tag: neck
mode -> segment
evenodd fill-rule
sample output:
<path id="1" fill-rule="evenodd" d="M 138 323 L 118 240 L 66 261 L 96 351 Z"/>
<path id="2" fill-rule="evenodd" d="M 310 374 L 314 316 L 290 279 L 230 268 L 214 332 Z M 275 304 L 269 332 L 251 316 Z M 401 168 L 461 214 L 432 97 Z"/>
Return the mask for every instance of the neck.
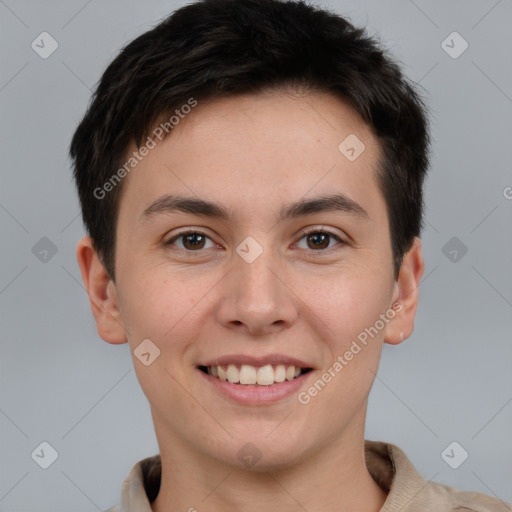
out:
<path id="1" fill-rule="evenodd" d="M 377 512 L 381 510 L 387 495 L 377 484 L 368 472 L 365 462 L 363 428 L 354 429 L 360 435 L 351 435 L 345 431 L 342 437 L 331 442 L 310 456 L 276 469 L 257 471 L 236 468 L 216 459 L 208 458 L 171 438 L 168 431 L 162 439 L 156 427 L 162 465 L 162 476 L 160 490 L 157 499 L 151 504 L 153 512 L 172 512 L 176 510 L 220 512 L 227 510 L 236 510 L 242 512 L 259 512 L 266 507 L 284 512 L 303 510 L 310 512 L 338 512 L 342 510 L 357 510 L 363 512 Z"/>

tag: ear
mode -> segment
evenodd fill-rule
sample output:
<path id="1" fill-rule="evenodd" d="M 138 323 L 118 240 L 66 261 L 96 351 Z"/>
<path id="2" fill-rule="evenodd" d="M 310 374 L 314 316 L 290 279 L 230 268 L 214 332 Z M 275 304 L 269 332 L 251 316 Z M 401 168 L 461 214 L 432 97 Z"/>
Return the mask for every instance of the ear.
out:
<path id="1" fill-rule="evenodd" d="M 76 254 L 82 277 L 85 287 L 89 297 L 91 309 L 96 321 L 98 334 L 105 341 L 109 343 L 116 344 L 127 343 L 126 333 L 119 310 L 117 292 L 115 284 L 110 278 L 97 253 L 93 246 L 91 237 L 85 236 L 77 243 Z"/>
<path id="2" fill-rule="evenodd" d="M 411 335 L 414 329 L 414 321 L 417 308 L 419 295 L 418 290 L 419 284 L 424 271 L 424 263 L 423 259 L 420 239 L 416 237 L 411 248 L 404 256 L 398 277 L 395 283 L 395 289 L 393 297 L 392 307 L 396 313 L 393 319 L 387 325 L 384 342 L 395 345 L 399 344 Z"/>

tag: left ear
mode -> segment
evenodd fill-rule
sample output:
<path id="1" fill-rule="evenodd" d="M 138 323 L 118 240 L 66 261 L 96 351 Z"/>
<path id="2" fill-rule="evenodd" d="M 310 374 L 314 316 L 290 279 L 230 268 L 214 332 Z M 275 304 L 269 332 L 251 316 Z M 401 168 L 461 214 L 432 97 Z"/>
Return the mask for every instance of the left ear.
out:
<path id="1" fill-rule="evenodd" d="M 384 342 L 395 345 L 399 344 L 411 335 L 414 329 L 414 321 L 418 303 L 419 295 L 419 284 L 424 271 L 424 265 L 421 240 L 416 237 L 410 250 L 405 254 L 400 268 L 399 275 L 395 283 L 395 291 L 392 304 L 396 313 L 394 317 L 386 326 L 386 333 L 384 337 Z"/>

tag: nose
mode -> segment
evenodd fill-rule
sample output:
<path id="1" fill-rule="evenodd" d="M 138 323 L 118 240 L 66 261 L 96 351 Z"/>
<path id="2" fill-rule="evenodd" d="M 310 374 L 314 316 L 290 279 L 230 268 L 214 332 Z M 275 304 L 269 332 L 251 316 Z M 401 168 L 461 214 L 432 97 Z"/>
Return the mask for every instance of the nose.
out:
<path id="1" fill-rule="evenodd" d="M 234 265 L 223 281 L 222 297 L 217 312 L 218 320 L 224 327 L 241 331 L 245 330 L 248 334 L 257 335 L 272 334 L 291 326 L 297 318 L 298 312 L 299 299 L 293 292 L 289 274 L 277 258 L 273 258 L 270 250 L 262 252 L 254 261 L 249 263 L 237 254 L 234 255 Z"/>

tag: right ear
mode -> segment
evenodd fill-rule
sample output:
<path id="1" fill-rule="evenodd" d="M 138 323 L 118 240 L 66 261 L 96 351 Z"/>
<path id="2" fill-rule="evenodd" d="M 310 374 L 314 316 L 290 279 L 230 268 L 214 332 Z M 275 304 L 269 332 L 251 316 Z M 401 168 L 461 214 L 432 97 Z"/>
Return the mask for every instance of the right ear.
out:
<path id="1" fill-rule="evenodd" d="M 110 278 L 97 253 L 89 236 L 85 236 L 77 243 L 76 253 L 77 259 L 81 272 L 83 282 L 88 294 L 92 312 L 96 321 L 98 334 L 105 341 L 109 343 L 116 344 L 126 343 L 127 339 L 126 332 L 119 309 L 117 292 L 115 284 Z"/>

